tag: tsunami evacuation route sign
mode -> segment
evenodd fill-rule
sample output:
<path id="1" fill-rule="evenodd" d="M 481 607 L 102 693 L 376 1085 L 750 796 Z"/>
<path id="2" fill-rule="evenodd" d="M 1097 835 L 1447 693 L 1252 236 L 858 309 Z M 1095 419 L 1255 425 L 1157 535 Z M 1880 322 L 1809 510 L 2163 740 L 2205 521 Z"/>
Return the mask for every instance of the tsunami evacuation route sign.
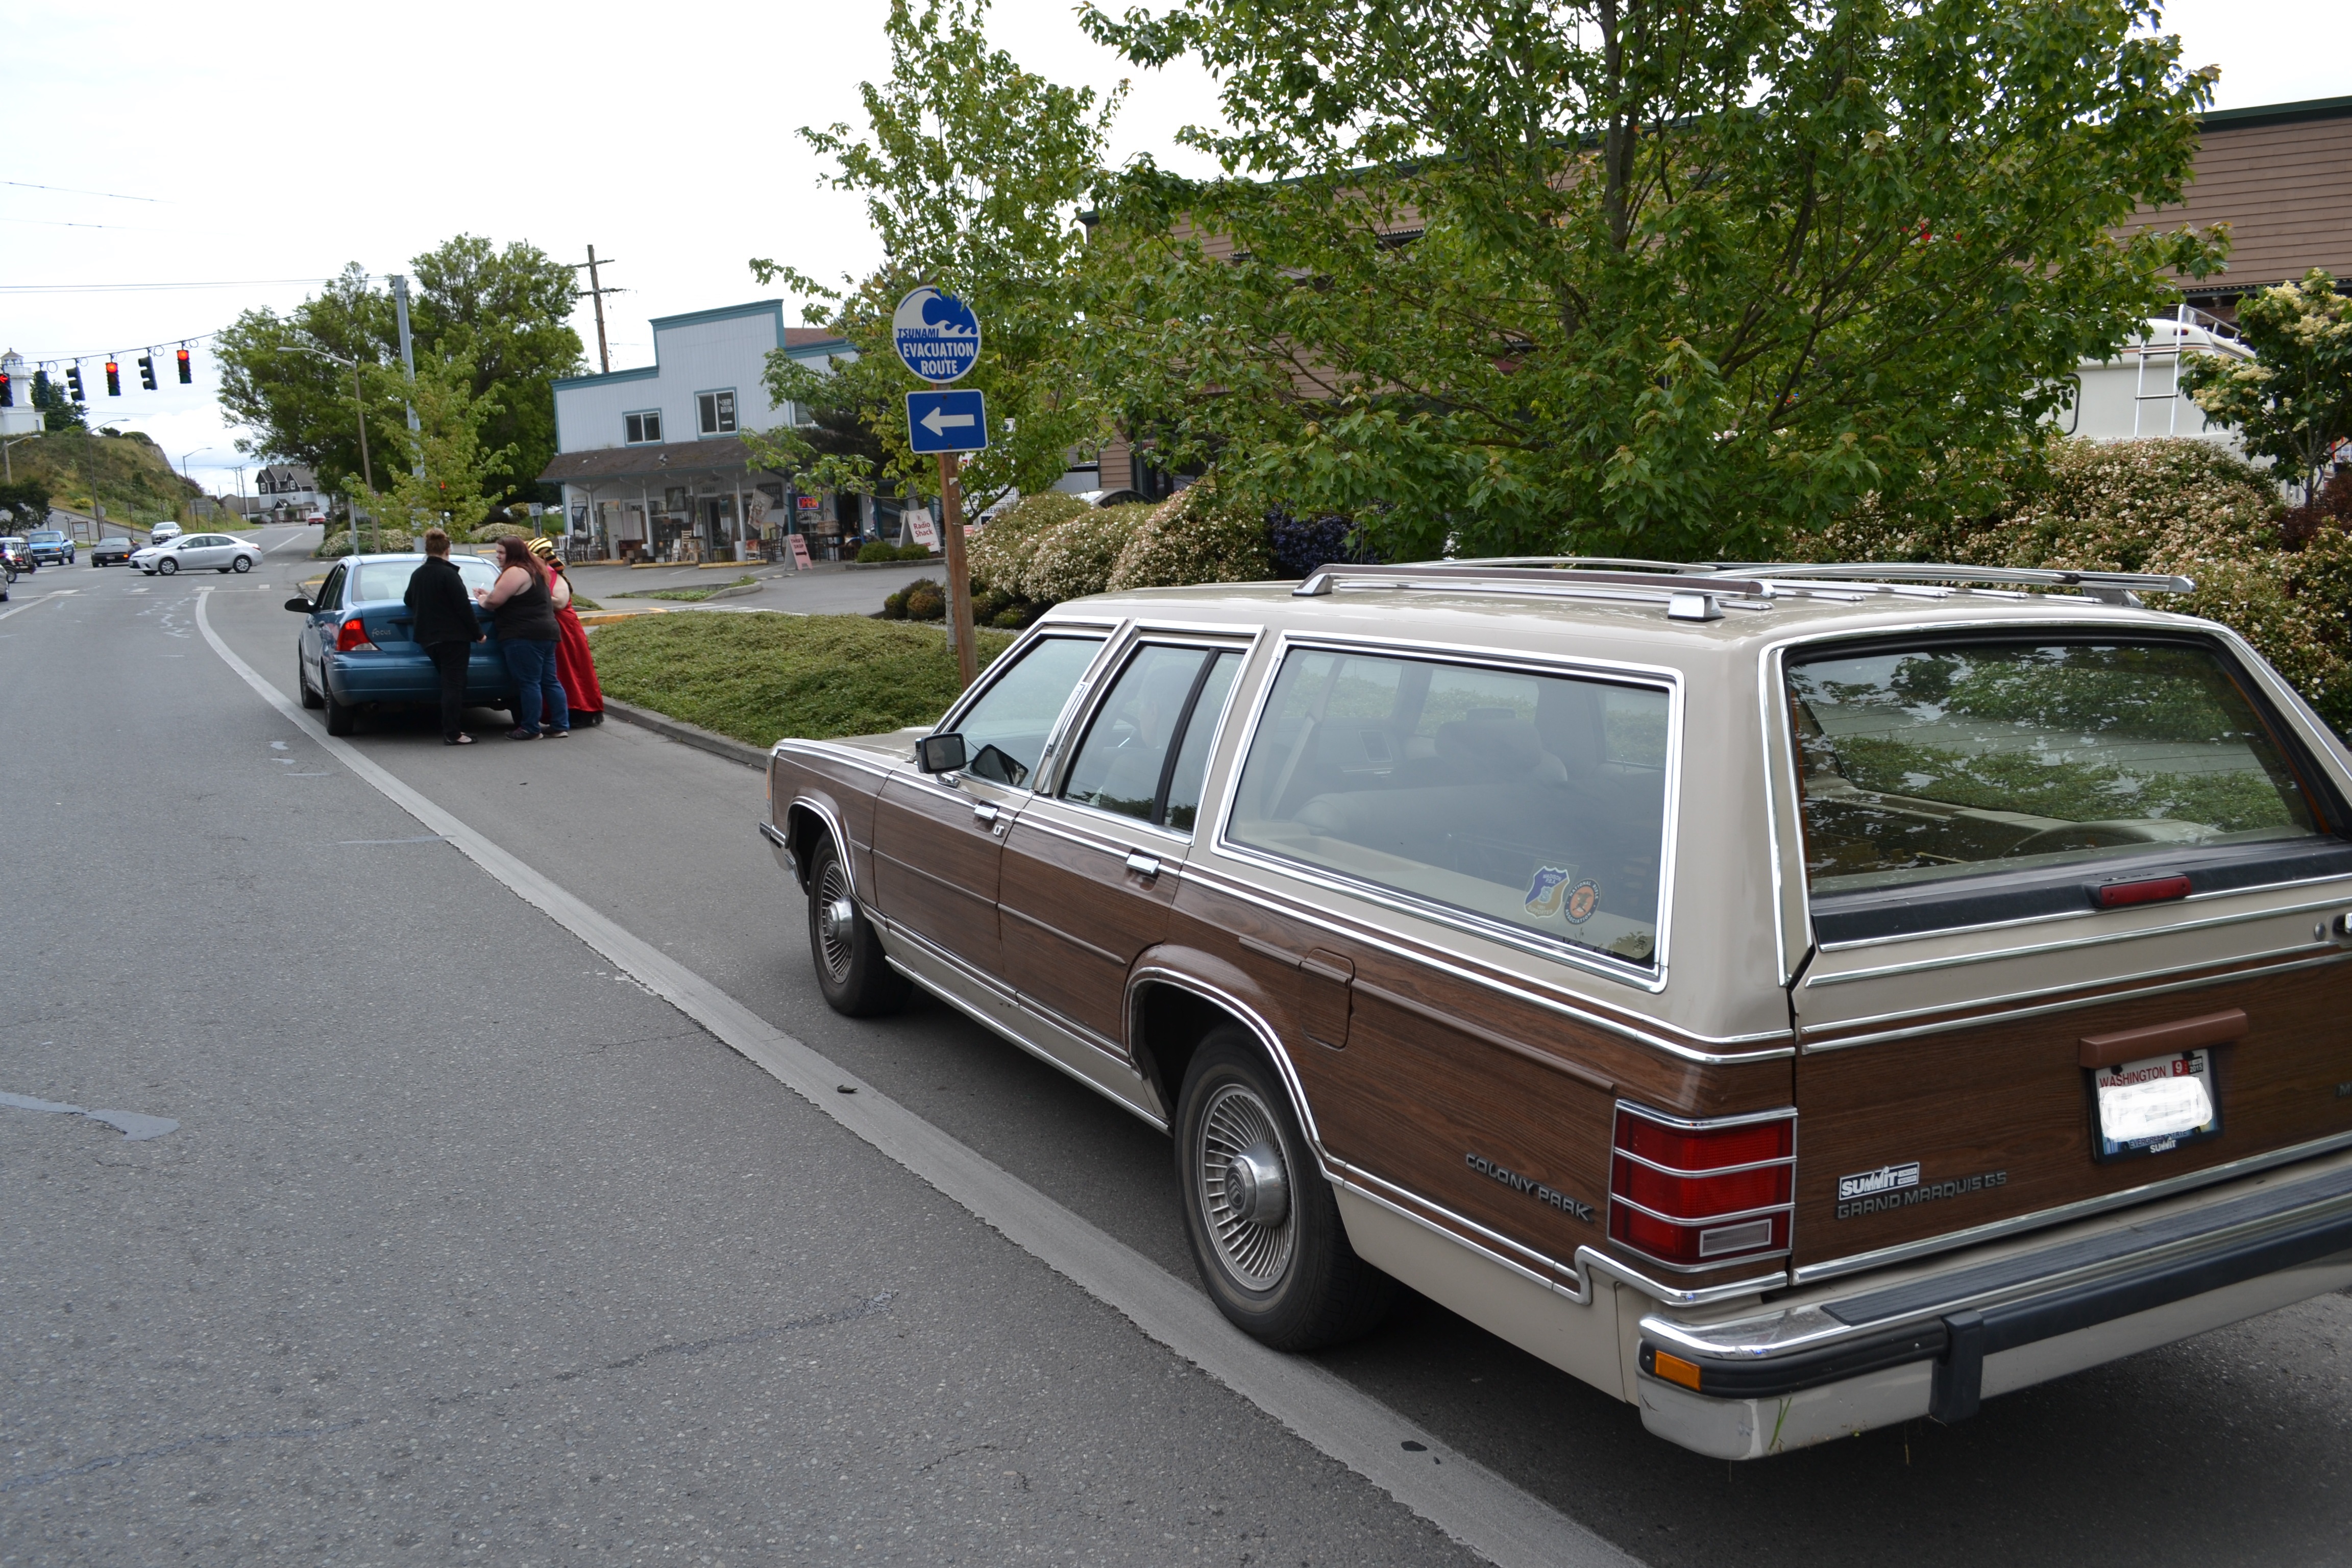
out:
<path id="1" fill-rule="evenodd" d="M 981 328 L 975 312 L 962 301 L 929 285 L 909 292 L 897 306 L 893 320 L 893 343 L 901 361 L 914 375 L 937 386 L 960 380 L 976 363 L 981 344 Z"/>

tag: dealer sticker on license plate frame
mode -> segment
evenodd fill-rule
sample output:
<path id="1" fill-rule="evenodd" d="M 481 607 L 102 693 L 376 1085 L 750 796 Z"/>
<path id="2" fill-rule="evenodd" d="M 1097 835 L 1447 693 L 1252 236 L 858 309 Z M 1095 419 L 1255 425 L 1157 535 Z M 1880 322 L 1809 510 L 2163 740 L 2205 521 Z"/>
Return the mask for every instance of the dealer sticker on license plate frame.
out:
<path id="1" fill-rule="evenodd" d="M 2221 1135 L 2221 1110 L 2210 1049 L 2198 1047 L 2089 1070 L 2095 1157 L 2101 1162 L 2158 1154 Z"/>

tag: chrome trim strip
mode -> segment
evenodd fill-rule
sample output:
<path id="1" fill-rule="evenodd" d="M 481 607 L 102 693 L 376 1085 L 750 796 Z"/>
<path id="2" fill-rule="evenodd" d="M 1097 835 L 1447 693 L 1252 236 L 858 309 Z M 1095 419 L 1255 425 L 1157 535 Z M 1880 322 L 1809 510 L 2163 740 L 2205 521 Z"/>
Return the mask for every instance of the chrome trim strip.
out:
<path id="1" fill-rule="evenodd" d="M 1774 1120 L 1796 1120 L 1800 1114 L 1798 1107 L 1792 1107 L 1706 1118 L 1686 1119 L 1656 1110 L 1642 1103 L 1620 1098 L 1615 1102 L 1615 1110 L 1628 1112 L 1657 1123 L 1689 1131 L 1706 1131 L 1718 1128 L 1753 1124 Z"/>
<path id="2" fill-rule="evenodd" d="M 798 795 L 786 805 L 787 815 L 793 809 L 806 807 L 821 820 L 835 841 L 853 900 L 862 904 L 867 902 L 867 895 L 859 888 L 852 842 L 831 807 L 809 795 Z"/>
<path id="3" fill-rule="evenodd" d="M 2166 994 L 2352 960 L 2352 951 L 2335 949 L 2304 959 L 2240 969 L 2188 981 L 2110 992 L 2043 1005 L 1971 1014 L 1960 1018 L 1817 1042 L 1809 1040 L 1801 1047 L 1807 1056 L 2036 1016 L 2137 998 Z M 1888 1019 L 1915 1016 L 1921 1012 L 1946 1011 L 1949 1008 L 1932 1008 L 1880 1016 Z M 2063 986 L 2018 994 L 2020 999 L 2074 989 Z M 2180 972 L 2175 968 L 2149 973 L 2152 978 Z M 2302 948 L 2277 950 L 2279 953 L 2308 951 L 2308 943 Z M 1860 1019 L 1852 1022 L 1864 1025 L 1880 1019 Z M 2246 955 L 2258 960 L 2273 954 Z"/>
<path id="4" fill-rule="evenodd" d="M 1168 1121 L 1122 1096 L 1104 1083 L 1077 1069 L 946 985 L 936 982 L 890 953 L 885 956 L 892 968 L 915 984 L 1021 1049 L 1087 1087 L 1163 1133 L 1169 1130 Z M 893 940 L 905 942 L 961 977 L 973 981 L 1017 1011 L 1031 1011 L 1024 1000 L 996 984 L 955 957 L 906 928 L 879 916 L 878 922 Z M 1135 1072 L 1133 1066 L 1093 1041 L 1089 1033 L 1072 1037 L 1130 1074 Z"/>
<path id="5" fill-rule="evenodd" d="M 771 821 L 761 819 L 757 824 L 758 831 L 774 846 L 790 851 L 789 843 L 785 836 L 779 832 Z"/>
<path id="6" fill-rule="evenodd" d="M 1064 941 L 1116 968 L 1123 969 L 1128 960 L 1113 951 L 1100 947 L 1037 917 L 1001 901 L 998 906 L 1001 916 L 1007 916 L 1055 938 Z"/>
<path id="7" fill-rule="evenodd" d="M 1482 1242 L 1474 1240 L 1353 1181 L 1335 1180 L 1334 1184 L 1356 1196 L 1412 1223 L 1578 1305 L 1590 1305 L 1591 1299 L 1591 1279 L 1580 1270 L 1562 1269 L 1576 1276 L 1579 1283 L 1571 1288 L 1559 1279 L 1528 1267 Z"/>
<path id="8" fill-rule="evenodd" d="M 1208 999 L 1226 1010 L 1255 1035 L 1275 1062 L 1302 1130 L 1327 1175 L 1336 1179 L 1349 1172 L 1349 1166 L 1331 1156 L 1322 1141 L 1301 1081 L 1277 1033 L 1255 1009 L 1214 985 L 1186 973 L 1160 965 L 1144 964 L 1130 972 L 1123 1001 L 1123 1016 L 1127 1020 L 1129 1056 L 1139 1063 L 1141 1057 L 1135 1049 L 1137 1034 L 1135 1004 L 1138 991 L 1145 983 L 1160 982 Z"/>
<path id="9" fill-rule="evenodd" d="M 2124 1206 L 2155 1200 L 2352 1146 L 2352 1131 L 2144 1184 L 2123 1191 L 1868 1252 L 1798 1267 L 1792 1273 L 1797 1284 L 1810 1283 L 2063 1223 Z"/>
<path id="10" fill-rule="evenodd" d="M 1548 960 L 1565 962 L 1655 994 L 1666 989 L 1670 970 L 1670 940 L 1686 695 L 1682 670 L 1670 666 L 1549 656 L 1475 645 L 1283 631 L 1276 635 L 1271 658 L 1227 773 L 1236 781 L 1265 716 L 1282 666 L 1293 649 L 1320 649 L 1345 655 L 1393 654 L 1401 657 L 1557 678 L 1599 679 L 1664 689 L 1669 698 L 1668 751 L 1664 768 L 1658 909 L 1654 925 L 1654 963 L 1648 967 L 1607 959 L 1564 943 L 1555 944 L 1512 928 L 1322 868 L 1314 869 L 1235 843 L 1231 837 L 1234 790 L 1224 789 L 1210 842 L 1218 853 L 1516 947 Z"/>
<path id="11" fill-rule="evenodd" d="M 823 742 L 787 738 L 777 742 L 771 751 L 771 758 L 803 752 L 828 761 L 837 762 L 887 778 L 897 771 L 859 750 Z"/>
<path id="12" fill-rule="evenodd" d="M 2201 930 L 2352 904 L 2352 889 L 2343 895 L 2189 921 L 2105 931 L 2095 935 L 1832 973 L 1806 979 L 1806 987 L 1834 985 L 1856 981 Z M 2114 912 L 2087 909 L 1968 927 L 1939 928 L 1933 931 L 1822 945 L 1822 953 L 1837 953 L 1863 948 L 2067 921 L 2095 920 Z M 2342 877 L 2306 879 L 2195 894 L 2157 908 L 2175 908 L 2266 893 L 2288 888 L 2348 880 Z"/>
<path id="13" fill-rule="evenodd" d="M 1585 1008 L 1461 966 L 1433 951 L 1406 945 L 1402 933 L 1375 933 L 1380 929 L 1358 924 L 1346 924 L 1306 906 L 1277 900 L 1254 886 L 1208 869 L 1196 860 L 1184 867 L 1187 878 L 1200 886 L 1424 966 L 1684 1059 L 1711 1065 L 1727 1065 L 1793 1058 L 1798 1052 L 1793 1043 L 1757 1051 L 1714 1052 L 1696 1048 Z M 1792 1040 L 1793 1030 L 1717 1037 L 1676 1029 L 1686 1037 L 1713 1044 L 1738 1045 L 1758 1040 Z M 1582 1001 L 1582 997 L 1563 988 L 1562 995 Z M 1650 1020 L 1660 1028 L 1676 1028 L 1660 1020 Z"/>
<path id="14" fill-rule="evenodd" d="M 1669 1166 L 1646 1158 L 1622 1147 L 1612 1147 L 1612 1155 L 1664 1174 L 1683 1178 L 1696 1178 L 1739 1173 L 1782 1166 L 1793 1166 L 1796 1162 L 1793 1155 L 1735 1165 L 1698 1170 L 1691 1170 Z M 1672 1218 L 1662 1215 L 1660 1218 Z"/>
<path id="15" fill-rule="evenodd" d="M 1656 1221 L 1683 1229 L 1703 1229 L 1734 1222 L 1777 1215 L 1794 1215 L 1794 1201 L 1740 1211 L 1733 1211 L 1695 1218 L 1675 1216 L 1652 1209 L 1626 1196 L 1612 1194 L 1611 1200 Z M 1791 1248 L 1784 1247 L 1755 1254 L 1759 1256 L 1786 1256 Z M 1654 1258 L 1661 1267 L 1676 1267 Z"/>
<path id="16" fill-rule="evenodd" d="M 1130 844 L 1114 844 L 1107 837 L 1090 838 L 1071 828 L 1055 825 L 1035 808 L 1042 806 L 1086 812 L 1110 823 L 1128 824 L 1139 831 L 1172 841 L 1164 847 L 1180 852 L 1190 845 L 1190 837 L 1136 819 L 1084 806 L 1059 797 L 1040 795 L 1022 813 L 1015 825 L 1025 825 L 1071 844 L 1117 858 L 1122 858 L 1135 847 Z M 1181 860 L 1164 864 L 1165 872 L 1181 871 Z"/>

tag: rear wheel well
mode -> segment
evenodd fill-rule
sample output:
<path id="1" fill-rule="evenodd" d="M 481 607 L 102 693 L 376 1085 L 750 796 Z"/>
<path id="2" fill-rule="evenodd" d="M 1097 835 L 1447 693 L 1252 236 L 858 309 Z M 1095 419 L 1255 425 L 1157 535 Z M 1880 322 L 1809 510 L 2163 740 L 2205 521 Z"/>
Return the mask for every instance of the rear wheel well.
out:
<path id="1" fill-rule="evenodd" d="M 1171 1119 L 1192 1059 L 1205 1037 L 1223 1025 L 1239 1025 L 1247 1030 L 1248 1023 L 1207 996 L 1172 984 L 1152 981 L 1139 986 L 1133 1003 L 1133 1042 L 1137 1060 Z"/>

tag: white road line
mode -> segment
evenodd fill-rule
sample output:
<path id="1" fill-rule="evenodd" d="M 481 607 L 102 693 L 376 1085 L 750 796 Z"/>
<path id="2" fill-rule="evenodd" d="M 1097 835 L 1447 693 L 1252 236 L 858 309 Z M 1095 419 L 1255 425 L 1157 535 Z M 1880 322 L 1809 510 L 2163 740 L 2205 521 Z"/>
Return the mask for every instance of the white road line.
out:
<path id="1" fill-rule="evenodd" d="M 212 649 L 281 714 L 364 781 L 517 893 L 829 1117 L 1255 1405 L 1325 1454 L 1359 1473 L 1469 1549 L 1503 1568 L 1640 1568 L 1639 1561 L 1309 1362 L 1268 1350 L 1234 1330 L 1202 1292 L 1051 1200 L 743 1006 L 719 988 L 605 917 L 388 772 L 348 742 L 335 738 L 233 652 L 208 624 L 209 586 L 199 590 L 195 622 Z M 1402 1450 L 1406 1438 L 1425 1446 L 1420 1453 Z"/>
<path id="2" fill-rule="evenodd" d="M 22 604 L 13 605 L 0 612 L 0 621 L 46 603 L 69 596 L 79 591 L 72 589 L 55 591 L 40 597 L 35 598 Z"/>

